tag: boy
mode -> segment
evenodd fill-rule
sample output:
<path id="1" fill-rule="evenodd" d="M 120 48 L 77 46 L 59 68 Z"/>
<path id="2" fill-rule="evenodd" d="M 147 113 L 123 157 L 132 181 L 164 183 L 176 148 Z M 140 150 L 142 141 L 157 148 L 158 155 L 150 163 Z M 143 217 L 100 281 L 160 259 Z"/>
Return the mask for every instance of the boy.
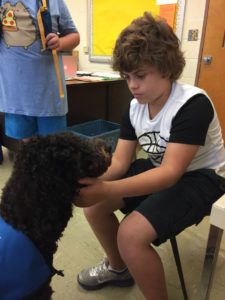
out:
<path id="1" fill-rule="evenodd" d="M 159 245 L 171 237 L 178 234 L 187 227 L 200 222 L 204 216 L 210 213 L 211 206 L 224 192 L 222 188 L 225 172 L 225 152 L 219 122 L 213 105 L 205 91 L 189 85 L 183 85 L 177 82 L 185 64 L 184 58 L 179 46 L 179 41 L 170 27 L 162 20 L 153 18 L 149 13 L 145 13 L 143 17 L 138 18 L 122 31 L 116 43 L 113 55 L 113 68 L 118 71 L 127 81 L 128 86 L 134 97 L 130 104 L 129 110 L 122 120 L 120 137 L 113 158 L 111 166 L 101 178 L 94 180 L 86 178 L 80 182 L 89 186 L 81 189 L 79 205 L 85 207 L 84 212 L 95 234 L 105 251 L 107 258 L 98 266 L 86 269 L 80 272 L 78 276 L 78 281 L 81 286 L 87 289 L 98 289 L 105 285 L 131 286 L 134 279 L 146 299 L 157 300 L 163 300 L 168 299 L 163 267 L 160 258 L 150 243 Z M 139 159 L 132 163 L 138 143 L 148 155 L 148 159 Z M 128 216 L 119 224 L 114 212 L 119 209 Z"/>
<path id="2" fill-rule="evenodd" d="M 0 0 L 0 18 L 2 25 L 2 35 L 0 39 L 1 66 L 0 77 L 0 111 L 5 112 L 5 131 L 6 135 L 15 139 L 26 139 L 39 134 L 43 135 L 64 130 L 66 128 L 67 98 L 60 99 L 56 71 L 52 55 L 52 49 L 59 51 L 67 51 L 71 50 L 79 44 L 79 34 L 72 19 L 64 0 L 51 0 L 47 1 L 49 10 L 51 15 L 52 28 L 52 32 L 46 36 L 47 51 L 42 50 L 41 38 L 37 18 L 38 11 L 42 2 L 41 0 L 28 0 L 24 1 L 12 0 Z M 62 77 L 64 79 L 61 55 L 59 55 Z M 66 95 L 65 81 L 63 83 L 64 94 Z"/>

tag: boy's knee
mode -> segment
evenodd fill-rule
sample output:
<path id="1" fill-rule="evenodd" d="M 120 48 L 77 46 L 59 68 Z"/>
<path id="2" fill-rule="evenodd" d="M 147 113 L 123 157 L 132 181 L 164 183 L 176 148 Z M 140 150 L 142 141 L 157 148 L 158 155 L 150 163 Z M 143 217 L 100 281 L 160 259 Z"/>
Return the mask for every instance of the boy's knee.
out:
<path id="1" fill-rule="evenodd" d="M 86 207 L 84 208 L 83 209 L 85 217 L 89 220 L 101 220 L 101 219 L 106 217 L 109 216 L 109 212 L 108 211 L 105 207 L 100 204 L 102 203 L 95 205 Z"/>
<path id="2" fill-rule="evenodd" d="M 155 230 L 151 224 L 143 217 L 139 214 L 138 213 L 134 213 L 129 216 L 122 221 L 119 227 L 117 235 L 117 240 L 119 249 L 129 249 L 129 251 L 145 247 L 149 247 L 152 242 L 157 238 L 157 234 Z"/>
<path id="3" fill-rule="evenodd" d="M 96 213 L 97 213 L 95 208 L 93 207 L 95 206 L 89 206 L 91 207 L 87 207 L 83 208 L 83 210 L 84 214 L 87 219 L 92 219 L 90 218 L 96 217 Z"/>
<path id="4" fill-rule="evenodd" d="M 123 251 L 126 251 L 127 247 L 129 250 L 134 247 L 137 242 L 135 235 L 133 234 L 131 228 L 130 230 L 129 222 L 122 222 L 119 227 L 117 235 L 117 241 L 119 249 Z"/>

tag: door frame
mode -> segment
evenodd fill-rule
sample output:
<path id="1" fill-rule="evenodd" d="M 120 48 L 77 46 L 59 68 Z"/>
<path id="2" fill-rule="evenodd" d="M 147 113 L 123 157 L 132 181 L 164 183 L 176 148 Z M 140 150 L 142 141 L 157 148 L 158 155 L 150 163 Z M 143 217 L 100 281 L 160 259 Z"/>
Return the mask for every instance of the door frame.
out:
<path id="1" fill-rule="evenodd" d="M 205 10 L 203 23 L 201 39 L 200 44 L 200 48 L 198 58 L 197 68 L 196 73 L 195 82 L 195 86 L 198 86 L 199 77 L 200 73 L 201 64 L 202 62 L 203 50 L 205 39 L 207 23 L 208 19 L 209 5 L 211 0 L 206 0 L 205 6 Z"/>

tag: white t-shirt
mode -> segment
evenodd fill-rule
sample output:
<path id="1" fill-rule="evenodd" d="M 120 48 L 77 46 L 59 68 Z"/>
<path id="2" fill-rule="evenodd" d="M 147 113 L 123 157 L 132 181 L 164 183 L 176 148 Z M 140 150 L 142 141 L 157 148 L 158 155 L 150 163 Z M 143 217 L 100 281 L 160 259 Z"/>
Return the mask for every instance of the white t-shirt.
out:
<path id="1" fill-rule="evenodd" d="M 141 147 L 148 155 L 154 165 L 158 167 L 161 163 L 168 143 L 179 143 L 200 145 L 199 149 L 191 163 L 186 170 L 188 171 L 205 168 L 213 169 L 221 176 L 225 176 L 225 152 L 220 125 L 218 119 L 215 109 L 211 101 L 205 91 L 194 86 L 175 83 L 174 82 L 170 96 L 162 109 L 153 119 L 149 118 L 148 104 L 141 104 L 135 99 L 131 100 L 129 112 L 123 119 L 121 126 L 121 133 L 120 138 L 132 140 L 137 139 Z"/>

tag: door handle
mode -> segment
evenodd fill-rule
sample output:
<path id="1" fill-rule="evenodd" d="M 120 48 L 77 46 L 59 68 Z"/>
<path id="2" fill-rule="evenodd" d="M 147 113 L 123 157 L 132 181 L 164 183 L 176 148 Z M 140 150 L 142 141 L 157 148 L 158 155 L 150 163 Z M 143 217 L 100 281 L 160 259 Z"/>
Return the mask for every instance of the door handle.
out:
<path id="1" fill-rule="evenodd" d="M 212 56 L 208 55 L 209 56 L 203 56 L 203 60 L 204 64 L 208 64 L 207 65 L 211 64 L 212 60 Z"/>

